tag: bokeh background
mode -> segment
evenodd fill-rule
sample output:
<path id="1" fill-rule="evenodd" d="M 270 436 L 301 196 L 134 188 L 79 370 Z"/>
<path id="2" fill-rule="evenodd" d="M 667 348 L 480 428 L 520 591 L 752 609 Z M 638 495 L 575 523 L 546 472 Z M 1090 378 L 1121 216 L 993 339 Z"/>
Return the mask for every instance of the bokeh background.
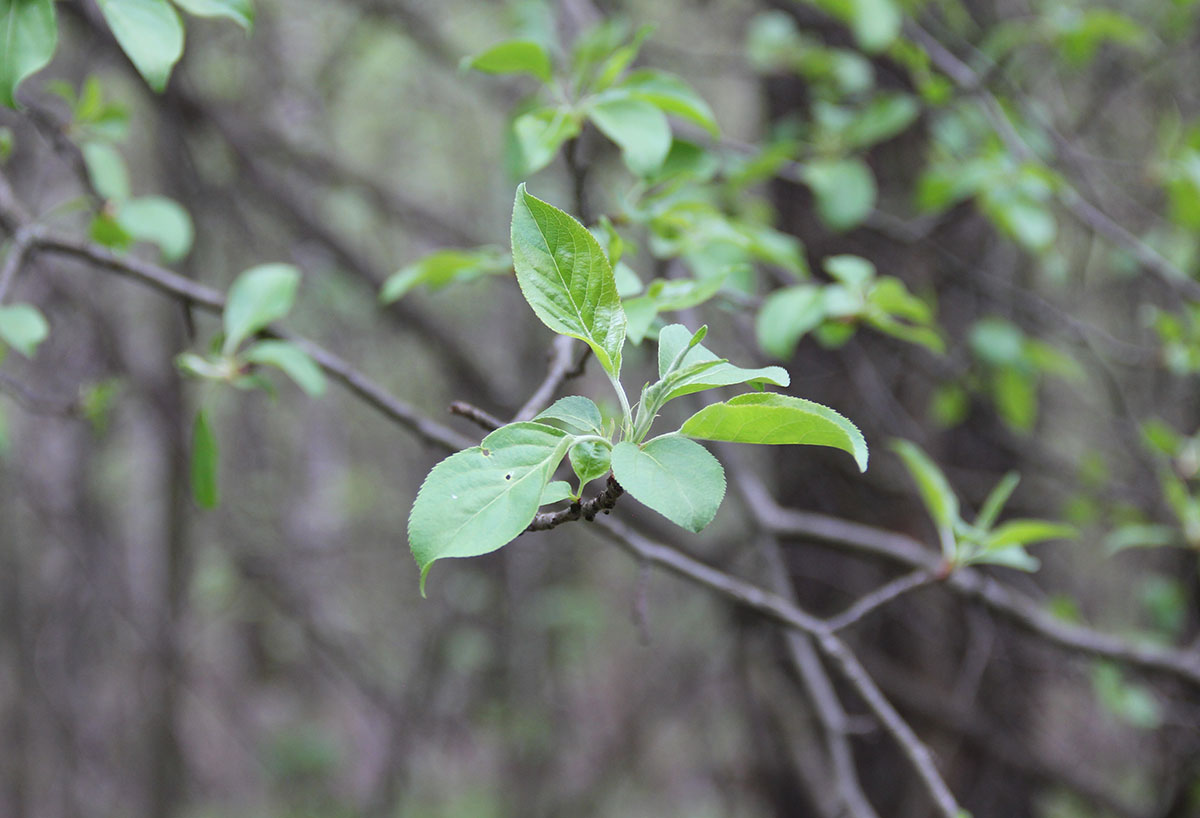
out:
<path id="1" fill-rule="evenodd" d="M 135 193 L 172 196 L 192 215 L 195 246 L 173 269 L 222 290 L 247 266 L 285 260 L 305 274 L 289 327 L 328 346 L 417 410 L 477 439 L 481 430 L 445 410 L 456 399 L 510 418 L 544 378 L 553 339 L 524 303 L 511 275 L 489 276 L 378 303 L 387 276 L 435 249 L 507 244 L 514 178 L 505 159 L 508 120 L 536 83 L 460 70 L 459 60 L 511 35 L 536 36 L 562 49 L 602 20 L 655 25 L 636 62 L 684 76 L 714 108 L 721 139 L 675 124 L 732 169 L 776 146 L 801 163 L 822 149 L 813 116 L 831 74 L 866 72 L 859 102 L 877 91 L 908 95 L 918 113 L 888 138 L 851 151 L 869 165 L 879 194 L 862 224 L 834 230 L 819 216 L 813 190 L 777 164 L 721 204 L 802 240 L 813 274 L 831 254 L 862 255 L 935 308 L 944 354 L 864 327 L 838 347 L 804 336 L 789 357 L 776 361 L 755 342 L 754 306 L 783 279 L 759 259 L 756 279 L 671 319 L 710 326 L 710 345 L 737 363 L 786 365 L 794 394 L 832 405 L 859 424 L 872 447 L 872 468 L 861 477 L 844 454 L 819 448 L 719 449 L 732 483 L 714 525 L 692 538 L 626 497 L 613 514 L 711 564 L 769 587 L 791 582 L 804 609 L 830 616 L 898 573 L 889 563 L 793 536 L 773 544 L 741 492 L 757 478 L 780 504 L 908 533 L 937 552 L 935 531 L 888 438 L 911 438 L 939 462 L 969 509 L 1010 469 L 1023 474 L 1010 513 L 1073 522 L 1079 539 L 1036 547 L 1041 572 L 984 569 L 1062 618 L 1146 643 L 1197 651 L 1197 533 L 1191 503 L 1199 359 L 1194 302 L 1171 275 L 1194 275 L 1200 193 L 1198 4 L 1191 2 L 976 0 L 848 4 L 721 0 L 259 2 L 252 36 L 223 20 L 189 18 L 186 51 L 164 94 L 148 90 L 88 2 L 58 2 L 61 38 L 55 61 L 21 88 L 25 112 L 0 111 L 14 147 L 2 170 L 30 211 L 85 238 L 94 209 L 57 81 L 76 89 L 93 76 L 129 122 L 119 143 Z M 53 329 L 34 360 L 7 355 L 0 376 L 0 814 L 17 818 L 661 816 L 838 816 L 823 729 L 777 625 L 628 558 L 584 522 L 525 536 L 495 555 L 437 564 L 422 600 L 404 528 L 420 479 L 444 454 L 338 388 L 315 400 L 280 379 L 277 397 L 184 380 L 173 362 L 182 350 L 204 350 L 218 323 L 140 286 L 63 257 L 37 256 L 15 283 L 14 298 L 39 305 Z M 934 584 L 896 601 L 846 634 L 857 655 L 934 754 L 951 788 L 975 818 L 1182 817 L 1200 815 L 1200 701 L 1185 681 L 1066 653 Z M 633 182 L 616 148 L 589 125 L 572 150 L 527 179 L 531 192 L 572 212 L 620 214 Z M 930 816 L 928 797 L 903 756 L 854 695 L 839 685 L 862 788 L 881 816 Z M 190 418 L 206 405 L 220 442 L 220 508 L 197 510 L 188 487 Z M 914 22 L 893 50 L 865 52 L 843 19 L 850 6 L 868 17 L 897 6 Z M 688 276 L 690 262 L 658 260 L 636 224 L 628 263 L 644 278 Z M 634 393 L 656 365 L 652 340 L 628 354 L 625 381 Z M 613 403 L 594 361 L 564 389 Z M 918 55 L 940 49 L 969 73 L 956 78 Z M 1018 133 L 1015 144 L 986 115 L 993 105 Z M 940 195 L 968 178 L 982 180 L 965 195 Z"/>

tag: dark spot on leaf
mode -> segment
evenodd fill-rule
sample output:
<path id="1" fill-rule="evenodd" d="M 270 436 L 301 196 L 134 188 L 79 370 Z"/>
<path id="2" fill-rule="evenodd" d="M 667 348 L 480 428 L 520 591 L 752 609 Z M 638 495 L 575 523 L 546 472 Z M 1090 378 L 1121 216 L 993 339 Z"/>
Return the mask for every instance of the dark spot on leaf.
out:
<path id="1" fill-rule="evenodd" d="M 491 452 L 487 449 L 485 448 L 481 448 L 481 454 L 486 457 L 486 456 L 490 456 Z"/>
<path id="2" fill-rule="evenodd" d="M 504 477 L 505 480 L 510 480 L 512 477 L 512 473 L 506 473 Z"/>

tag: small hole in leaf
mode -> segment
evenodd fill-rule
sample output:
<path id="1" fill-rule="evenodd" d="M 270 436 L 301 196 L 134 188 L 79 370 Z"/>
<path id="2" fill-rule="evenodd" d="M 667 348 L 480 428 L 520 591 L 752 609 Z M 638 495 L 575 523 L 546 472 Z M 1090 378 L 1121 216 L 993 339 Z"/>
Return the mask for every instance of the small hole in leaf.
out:
<path id="1" fill-rule="evenodd" d="M 486 456 L 490 456 L 491 452 L 487 449 L 485 448 L 481 448 L 481 454 L 486 457 Z"/>
<path id="2" fill-rule="evenodd" d="M 505 480 L 510 480 L 512 477 L 512 473 L 506 473 L 504 477 Z"/>

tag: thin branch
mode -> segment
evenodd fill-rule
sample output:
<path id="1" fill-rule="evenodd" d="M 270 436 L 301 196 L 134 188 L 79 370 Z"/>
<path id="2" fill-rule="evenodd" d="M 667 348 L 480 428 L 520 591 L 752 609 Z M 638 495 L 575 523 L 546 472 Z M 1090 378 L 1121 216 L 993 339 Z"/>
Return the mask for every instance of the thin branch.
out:
<path id="1" fill-rule="evenodd" d="M 577 345 L 572 338 L 565 336 L 556 336 L 552 346 L 551 360 L 546 377 L 526 402 L 513 417 L 514 421 L 527 420 L 531 419 L 548 406 L 557 390 L 565 380 L 578 374 L 591 348 L 586 346 L 581 358 L 576 363 L 575 358 Z"/>
<path id="2" fill-rule="evenodd" d="M 452 414 L 468 419 L 486 431 L 491 432 L 505 425 L 503 421 L 482 409 L 464 401 L 453 401 L 447 409 Z"/>
<path id="3" fill-rule="evenodd" d="M 13 233 L 12 245 L 0 271 L 0 305 L 4 302 L 12 286 L 30 248 L 32 239 L 28 228 L 20 228 Z"/>
<path id="4" fill-rule="evenodd" d="M 947 818 L 957 818 L 959 811 L 957 802 L 938 772 L 928 749 L 883 695 L 849 648 L 822 622 L 778 595 L 697 561 L 682 552 L 663 544 L 650 541 L 620 521 L 609 518 L 598 521 L 601 531 L 613 542 L 641 561 L 658 566 L 687 580 L 716 592 L 737 604 L 746 607 L 775 622 L 810 635 L 819 651 L 836 666 L 839 672 L 865 702 L 897 744 L 916 772 L 941 815 Z"/>
<path id="5" fill-rule="evenodd" d="M 926 569 L 919 569 L 891 581 L 859 599 L 842 613 L 826 620 L 826 625 L 834 632 L 840 631 L 858 623 L 868 616 L 904 594 L 938 579 L 938 575 Z"/>
<path id="6" fill-rule="evenodd" d="M 1163 283 L 1193 299 L 1200 299 L 1200 284 L 1146 243 L 1090 202 L 1073 186 L 1065 183 L 1058 191 L 1059 201 L 1081 224 L 1132 254 L 1143 267 L 1156 275 Z M 956 57 L 928 32 L 910 19 L 905 21 L 904 34 L 924 48 L 932 63 L 965 92 L 977 95 L 983 103 L 985 112 L 1005 146 L 1018 160 L 1031 161 L 1038 158 L 1013 124 L 997 97 L 989 91 L 979 73 Z"/>
<path id="7" fill-rule="evenodd" d="M 29 238 L 30 247 L 27 256 L 40 252 L 64 255 L 87 262 L 93 266 L 135 280 L 177 300 L 216 313 L 223 311 L 225 300 L 222 293 L 155 264 L 130 256 L 120 255 L 102 246 L 53 233 L 38 225 L 23 226 Z M 474 442 L 459 433 L 425 417 L 407 404 L 399 400 L 337 355 L 313 342 L 284 329 L 272 326 L 264 334 L 294 343 L 302 349 L 332 378 L 368 404 L 429 443 L 453 450 L 469 447 Z M 5 199 L 12 190 L 0 175 L 0 218 L 5 220 L 18 214 Z"/>
<path id="8" fill-rule="evenodd" d="M 576 501 L 567 508 L 559 511 L 538 513 L 526 529 L 526 532 L 548 530 L 565 523 L 581 519 L 592 522 L 599 513 L 607 514 L 615 505 L 624 490 L 610 473 L 608 477 L 605 490 L 585 502 Z"/>

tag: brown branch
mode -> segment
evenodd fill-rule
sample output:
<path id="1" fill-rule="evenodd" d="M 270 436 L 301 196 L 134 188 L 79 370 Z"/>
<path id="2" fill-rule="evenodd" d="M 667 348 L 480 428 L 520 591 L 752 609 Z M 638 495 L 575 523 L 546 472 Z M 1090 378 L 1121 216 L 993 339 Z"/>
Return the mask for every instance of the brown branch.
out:
<path id="1" fill-rule="evenodd" d="M 610 472 L 608 477 L 605 490 L 585 502 L 575 501 L 567 508 L 559 511 L 538 513 L 526 529 L 526 532 L 548 530 L 565 523 L 581 519 L 591 522 L 601 513 L 607 514 L 615 505 L 624 490 Z"/>
<path id="2" fill-rule="evenodd" d="M 647 539 L 620 521 L 609 518 L 597 522 L 601 530 L 610 540 L 642 562 L 655 565 L 689 581 L 707 588 L 734 602 L 786 627 L 800 631 L 812 637 L 817 648 L 838 670 L 875 715 L 912 766 L 941 815 L 947 818 L 957 818 L 959 810 L 956 800 L 936 769 L 931 753 L 882 693 L 850 649 L 827 625 L 777 594 L 704 564 L 673 548 Z"/>
<path id="3" fill-rule="evenodd" d="M 486 431 L 491 432 L 505 425 L 503 421 L 482 409 L 464 401 L 453 401 L 448 408 L 449 413 L 468 419 Z"/>
<path id="4" fill-rule="evenodd" d="M 939 575 L 926 569 L 919 569 L 891 581 L 862 597 L 840 614 L 826 620 L 827 626 L 834 632 L 843 630 L 856 624 L 904 594 L 938 579 Z"/>
<path id="5" fill-rule="evenodd" d="M 514 421 L 531 419 L 548 406 L 557 390 L 565 380 L 578 375 L 590 351 L 590 347 L 584 347 L 584 351 L 578 361 L 575 361 L 576 344 L 573 338 L 559 335 L 555 339 L 552 346 L 551 359 L 546 377 L 526 402 L 513 417 Z"/>

